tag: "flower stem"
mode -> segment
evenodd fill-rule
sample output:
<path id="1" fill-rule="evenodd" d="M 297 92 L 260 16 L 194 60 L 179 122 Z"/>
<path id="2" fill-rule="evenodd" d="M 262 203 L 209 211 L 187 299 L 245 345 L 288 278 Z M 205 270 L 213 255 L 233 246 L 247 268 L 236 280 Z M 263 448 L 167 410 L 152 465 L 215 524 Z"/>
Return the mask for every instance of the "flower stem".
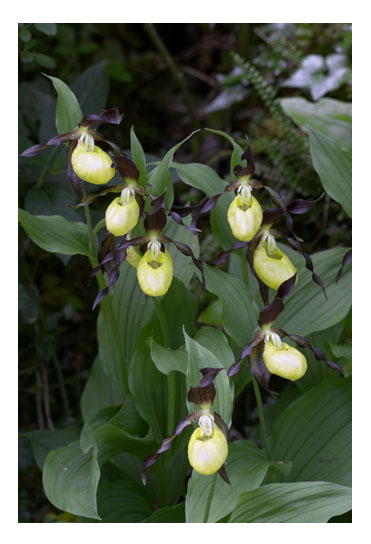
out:
<path id="1" fill-rule="evenodd" d="M 212 500 L 215 488 L 217 477 L 217 473 L 215 473 L 212 480 L 208 496 L 203 519 L 203 523 L 207 523 L 210 511 L 211 505 Z"/>
<path id="2" fill-rule="evenodd" d="M 102 305 L 106 312 L 106 316 L 110 324 L 111 329 L 113 333 L 118 354 L 119 355 L 120 367 L 122 374 L 122 385 L 126 396 L 129 392 L 128 383 L 124 356 L 116 319 L 113 309 L 111 299 L 107 296 L 102 301 Z M 94 233 L 93 232 L 92 224 L 89 206 L 84 206 L 85 217 L 88 229 L 89 241 L 89 261 L 93 269 L 99 265 L 97 256 L 98 250 Z M 100 269 L 96 276 L 98 284 L 100 290 L 103 290 L 106 286 L 103 273 Z M 86 198 L 85 193 L 82 198 Z"/>
<path id="3" fill-rule="evenodd" d="M 167 430 L 167 436 L 172 435 L 174 431 L 175 419 L 175 375 L 174 371 L 170 371 L 167 378 L 168 384 L 168 407 Z M 156 313 L 160 323 L 162 334 L 163 339 L 164 347 L 169 348 L 170 346 L 170 342 L 168 330 L 167 323 L 160 304 L 156 297 L 152 297 L 154 304 Z"/>
<path id="4" fill-rule="evenodd" d="M 260 428 L 261 440 L 268 460 L 271 460 L 270 448 L 269 447 L 266 435 L 266 431 L 264 415 L 263 406 L 259 386 L 254 377 L 252 377 L 252 381 L 255 395 L 257 403 L 259 418 Z"/>

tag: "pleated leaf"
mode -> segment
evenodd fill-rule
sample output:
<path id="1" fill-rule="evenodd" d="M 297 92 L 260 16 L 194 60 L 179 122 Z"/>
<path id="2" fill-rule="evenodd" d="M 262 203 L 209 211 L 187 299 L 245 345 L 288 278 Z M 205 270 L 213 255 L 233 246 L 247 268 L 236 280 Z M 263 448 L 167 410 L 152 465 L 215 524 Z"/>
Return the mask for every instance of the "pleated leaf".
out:
<path id="1" fill-rule="evenodd" d="M 23 228 L 34 243 L 46 251 L 68 255 L 72 255 L 79 254 L 89 256 L 89 242 L 87 226 L 82 223 L 69 221 L 63 217 L 58 215 L 49 215 L 45 216 L 41 215 L 36 216 L 20 209 L 19 212 L 19 220 Z"/>
<path id="2" fill-rule="evenodd" d="M 325 381 L 299 397 L 281 414 L 274 424 L 271 432 L 272 454 L 274 458 L 291 459 L 293 463 L 293 467 L 288 477 L 279 474 L 278 479 L 282 481 L 296 481 L 321 480 L 351 486 L 351 457 L 352 453 L 351 420 L 352 413 L 351 398 L 351 379 L 333 378 Z"/>
<path id="3" fill-rule="evenodd" d="M 100 470 L 97 459 L 97 452 L 96 448 L 92 448 L 88 453 L 83 453 L 81 449 L 79 439 L 66 446 L 51 451 L 48 455 L 45 462 L 43 472 L 43 482 L 44 490 L 49 501 L 60 510 L 69 512 L 74 514 L 100 520 L 97 510 L 96 492 L 100 475 Z"/>
<path id="4" fill-rule="evenodd" d="M 344 149 L 333 140 L 314 128 L 309 126 L 310 151 L 314 167 L 320 178 L 324 188 L 331 198 L 340 204 L 350 218 L 352 215 L 352 172 L 351 151 Z"/>
<path id="5" fill-rule="evenodd" d="M 225 466 L 232 486 L 227 485 L 221 478 L 217 478 L 209 515 L 208 522 L 215 522 L 232 512 L 237 504 L 240 494 L 246 491 L 257 488 L 262 482 L 270 465 L 263 452 L 254 444 L 246 440 L 229 443 L 229 454 Z M 202 523 L 206 504 L 213 476 L 205 476 L 193 471 L 192 476 L 188 483 L 188 488 L 186 500 L 186 521 L 189 523 Z"/>
<path id="6" fill-rule="evenodd" d="M 58 98 L 56 114 L 56 123 L 58 134 L 63 134 L 75 128 L 81 120 L 83 116 L 79 104 L 75 95 L 63 81 L 53 76 L 45 75 L 51 80 L 58 95 Z"/>
<path id="7" fill-rule="evenodd" d="M 335 284 L 336 275 L 344 254 L 349 250 L 346 248 L 334 248 L 311 255 L 315 272 L 320 276 L 326 287 L 327 301 L 325 300 L 322 290 L 312 280 L 311 274 L 305 267 L 303 259 L 294 261 L 298 268 L 298 283 L 293 291 L 286 300 L 284 310 L 275 321 L 274 326 L 282 328 L 289 333 L 296 334 L 304 337 L 311 333 L 329 328 L 339 322 L 347 315 L 352 303 L 351 280 L 351 270 L 349 265 L 345 268 L 339 283 Z"/>
<path id="8" fill-rule="evenodd" d="M 257 327 L 258 309 L 256 304 L 248 289 L 241 281 L 222 271 L 206 264 L 204 269 L 206 281 L 206 289 L 218 296 L 222 302 L 223 308 L 222 317 L 223 327 L 227 332 L 240 346 L 244 346 L 249 343 L 253 336 L 253 331 Z"/>
<path id="9" fill-rule="evenodd" d="M 188 185 L 200 190 L 205 193 L 209 198 L 223 191 L 226 185 L 226 184 L 213 169 L 206 165 L 198 163 L 194 163 L 182 164 L 174 162 L 173 161 L 172 166 L 176 171 L 181 180 Z"/>
<path id="10" fill-rule="evenodd" d="M 345 513 L 351 509 L 351 492 L 350 488 L 327 482 L 300 482 L 296 483 L 270 484 L 242 494 L 229 520 L 230 523 L 325 523 L 332 517 Z"/>

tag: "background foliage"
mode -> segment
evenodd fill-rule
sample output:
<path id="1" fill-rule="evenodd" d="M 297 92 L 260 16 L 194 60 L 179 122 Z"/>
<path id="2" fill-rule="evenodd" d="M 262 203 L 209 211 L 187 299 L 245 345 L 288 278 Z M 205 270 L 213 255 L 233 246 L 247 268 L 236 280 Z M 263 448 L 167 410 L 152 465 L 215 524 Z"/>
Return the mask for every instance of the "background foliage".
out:
<path id="1" fill-rule="evenodd" d="M 328 303 L 312 281 L 300 255 L 284 248 L 298 268 L 300 281 L 286 303 L 277 325 L 306 337 L 345 369 L 345 380 L 306 353 L 310 370 L 295 384 L 273 377 L 278 399 L 263 395 L 272 459 L 267 459 L 262 451 L 250 372 L 246 368 L 230 383 L 218 375 L 218 411 L 232 427 L 228 471 L 234 489 L 226 494 L 224 481 L 218 479 L 208 521 L 255 522 L 349 521 L 351 475 L 350 468 L 351 272 L 347 264 L 337 285 L 335 279 L 351 240 L 351 27 L 346 24 L 157 24 L 26 24 L 19 25 L 19 152 L 35 143 L 43 143 L 56 134 L 56 111 L 60 133 L 84 115 L 115 105 L 126 117 L 120 127 L 105 127 L 105 135 L 131 154 L 141 172 L 141 184 L 146 184 L 146 169 L 155 194 L 171 179 L 175 190 L 167 196 L 177 204 L 197 202 L 205 193 L 210 197 L 225 186 L 248 138 L 255 155 L 257 176 L 281 192 L 286 201 L 326 194 L 309 214 L 295 217 L 296 230 L 328 290 Z M 163 470 L 162 460 L 152 468 L 145 492 L 140 482 L 141 460 L 156 449 L 156 445 L 167 433 L 167 374 L 175 370 L 178 398 L 197 380 L 198 360 L 207 359 L 226 366 L 241 354 L 241 348 L 251 340 L 261 302 L 254 279 L 237 251 L 223 267 L 206 267 L 207 290 L 203 298 L 191 263 L 179 253 L 174 254 L 175 280 L 161 303 L 171 331 L 171 350 L 165 350 L 151 300 L 145 297 L 137 285 L 135 270 L 124 263 L 112 303 L 121 334 L 121 354 L 129 372 L 130 396 L 123 397 L 121 378 L 106 379 L 118 370 L 115 339 L 106 336 L 107 313 L 102 309 L 90 310 L 98 288 L 89 278 L 89 244 L 83 211 L 67 206 L 77 202 L 65 173 L 65 151 L 62 145 L 32 159 L 19 159 L 20 234 L 19 253 L 19 403 L 19 521 L 24 522 L 109 522 L 200 522 L 212 478 L 190 473 L 185 451 L 187 436 L 177 438 L 170 466 L 172 483 L 161 496 L 161 504 L 155 504 Z M 226 211 L 232 195 L 226 193 L 209 216 L 200 220 L 200 240 L 175 224 L 168 224 L 166 234 L 187 243 L 207 263 L 236 242 L 226 222 Z M 98 198 L 91 210 L 94 225 L 101 219 L 108 200 Z M 59 79 L 65 81 L 77 97 L 78 104 L 67 100 L 68 118 Z M 175 423 L 187 413 L 185 402 L 178 401 Z M 199 128 L 209 128 L 196 134 L 176 150 L 178 144 Z"/>

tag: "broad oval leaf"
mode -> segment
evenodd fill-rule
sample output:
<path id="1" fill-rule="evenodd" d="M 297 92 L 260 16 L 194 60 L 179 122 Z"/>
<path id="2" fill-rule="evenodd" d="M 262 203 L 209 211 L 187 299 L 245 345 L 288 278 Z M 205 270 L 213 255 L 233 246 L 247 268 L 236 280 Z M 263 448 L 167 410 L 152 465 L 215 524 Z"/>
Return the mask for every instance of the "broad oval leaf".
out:
<path id="1" fill-rule="evenodd" d="M 241 440 L 229 444 L 229 454 L 225 466 L 231 485 L 226 484 L 218 475 L 207 522 L 216 522 L 233 511 L 242 492 L 257 488 L 262 482 L 270 465 L 263 452 L 253 443 L 246 440 Z M 193 471 L 192 476 L 188 483 L 188 488 L 186 500 L 186 522 L 191 523 L 203 523 L 205 508 L 213 476 L 204 476 Z"/>
<path id="2" fill-rule="evenodd" d="M 49 501 L 55 506 L 61 510 L 85 517 L 96 519 L 100 519 L 97 510 L 97 506 L 96 493 L 100 475 L 100 471 L 97 459 L 97 453 L 96 448 L 91 449 L 87 454 L 83 453 L 81 449 L 79 439 L 66 446 L 51 451 L 48 455 L 45 462 L 43 470 L 43 482 L 44 490 Z"/>
<path id="3" fill-rule="evenodd" d="M 44 74 L 51 80 L 58 95 L 58 99 L 56 113 L 56 125 L 59 134 L 63 134 L 72 130 L 76 127 L 83 117 L 82 111 L 75 95 L 65 83 L 58 78 Z"/>
<path id="4" fill-rule="evenodd" d="M 351 492 L 350 488 L 327 482 L 300 482 L 296 483 L 269 484 L 254 490 L 241 494 L 239 501 L 230 518 L 229 523 L 325 523 L 332 517 L 345 513 L 351 509 Z"/>
<path id="5" fill-rule="evenodd" d="M 282 481 L 295 481 L 322 480 L 344 485 L 351 485 L 351 457 L 352 453 L 351 436 L 351 384 L 350 379 L 334 378 L 325 381 L 299 397 L 281 414 L 274 424 L 271 432 L 272 454 L 275 459 L 291 459 L 294 464 L 289 476 L 278 475 L 278 479 Z"/>
<path id="6" fill-rule="evenodd" d="M 209 265 L 205 265 L 204 269 L 207 290 L 218 296 L 222 302 L 223 308 L 222 319 L 224 328 L 227 332 L 240 346 L 244 346 L 251 341 L 254 330 L 257 326 L 258 313 L 258 309 L 256 304 L 248 289 L 241 281 L 222 271 Z"/>
<path id="7" fill-rule="evenodd" d="M 209 197 L 211 197 L 218 193 L 223 191 L 226 185 L 226 184 L 213 169 L 206 165 L 198 163 L 194 163 L 182 164 L 173 162 L 172 167 L 176 170 L 178 175 L 183 182 L 204 192 Z"/>
<path id="8" fill-rule="evenodd" d="M 295 256 L 294 262 L 298 270 L 298 284 L 286 300 L 284 310 L 275 321 L 274 326 L 282 328 L 290 334 L 297 334 L 304 337 L 311 333 L 329 328 L 342 320 L 348 313 L 352 303 L 351 280 L 351 270 L 349 265 L 345 268 L 339 283 L 335 284 L 336 275 L 344 255 L 349 250 L 346 248 L 334 248 L 311 255 L 315 272 L 320 276 L 326 287 L 327 301 L 325 298 L 323 292 L 319 286 L 313 282 L 311 272 L 305 268 L 304 260 Z M 287 251 L 291 256 L 295 253 Z"/>
<path id="9" fill-rule="evenodd" d="M 55 215 L 43 216 L 44 215 L 35 216 L 21 209 L 19 211 L 19 219 L 24 229 L 33 242 L 46 251 L 68 255 L 72 255 L 79 254 L 89 256 L 89 238 L 86 224 L 78 222 L 72 222 L 59 215 Z"/>
<path id="10" fill-rule="evenodd" d="M 142 521 L 152 514 L 153 508 L 151 499 L 147 494 L 144 487 L 136 485 L 130 482 L 117 480 L 119 481 L 104 481 L 99 484 L 97 495 L 98 503 L 98 510 L 103 523 L 137 523 Z"/>
<path id="11" fill-rule="evenodd" d="M 313 165 L 320 178 L 324 188 L 331 198 L 340 204 L 350 218 L 352 215 L 352 170 L 351 151 L 345 149 L 341 147 L 333 140 L 309 125 L 308 129 L 310 142 L 310 149 Z"/>

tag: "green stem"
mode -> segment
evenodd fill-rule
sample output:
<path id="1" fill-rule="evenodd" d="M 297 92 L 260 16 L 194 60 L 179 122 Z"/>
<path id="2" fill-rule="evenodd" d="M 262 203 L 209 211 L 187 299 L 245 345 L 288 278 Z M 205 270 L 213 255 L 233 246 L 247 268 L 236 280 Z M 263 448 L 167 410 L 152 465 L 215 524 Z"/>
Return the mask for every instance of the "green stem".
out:
<path id="1" fill-rule="evenodd" d="M 208 496 L 203 519 L 203 523 L 207 523 L 210 511 L 211 504 L 215 488 L 217 477 L 217 473 L 215 473 L 212 480 Z"/>
<path id="2" fill-rule="evenodd" d="M 125 362 L 118 327 L 111 300 L 109 296 L 107 296 L 102 300 L 102 304 L 105 310 L 111 329 L 113 333 L 118 354 L 123 377 L 122 384 L 126 396 L 129 392 L 129 391 Z M 89 261 L 93 269 L 99 265 L 97 256 L 98 250 L 94 232 L 93 231 L 89 206 L 85 206 L 84 209 L 85 217 L 88 229 L 89 241 Z M 106 286 L 103 273 L 100 269 L 96 276 L 98 284 L 100 290 L 103 290 Z M 82 198 L 86 199 L 85 192 Z"/>
<path id="3" fill-rule="evenodd" d="M 266 431 L 264 415 L 263 406 L 259 387 L 254 377 L 252 377 L 252 381 L 255 395 L 257 403 L 259 418 L 260 428 L 261 440 L 268 460 L 271 460 L 270 448 L 269 447 L 266 435 Z"/>
<path id="4" fill-rule="evenodd" d="M 175 375 L 174 371 L 170 371 L 167 378 L 168 384 L 168 407 L 167 430 L 167 436 L 172 435 L 174 431 L 175 421 Z M 170 346 L 170 342 L 168 330 L 167 323 L 160 304 L 156 297 L 152 297 L 154 304 L 156 313 L 160 323 L 162 334 L 163 339 L 164 347 L 169 348 Z"/>

